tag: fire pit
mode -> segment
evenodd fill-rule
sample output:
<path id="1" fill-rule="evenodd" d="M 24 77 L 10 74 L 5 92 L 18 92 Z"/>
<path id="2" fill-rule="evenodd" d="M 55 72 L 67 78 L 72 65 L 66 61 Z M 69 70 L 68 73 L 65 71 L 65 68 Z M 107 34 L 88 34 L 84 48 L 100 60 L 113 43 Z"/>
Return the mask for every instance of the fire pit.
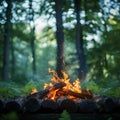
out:
<path id="1" fill-rule="evenodd" d="M 100 114 L 104 116 L 102 118 L 106 118 L 106 115 L 105 116 L 103 114 L 107 114 L 107 115 L 111 114 L 115 114 L 111 116 L 114 118 L 120 118 L 119 114 L 120 112 L 120 100 L 119 98 L 115 98 L 104 96 L 98 95 L 100 96 L 96 96 L 89 90 L 82 90 L 78 78 L 75 82 L 71 83 L 70 84 L 70 80 L 68 76 L 65 72 L 62 71 L 63 77 L 64 78 L 60 78 L 54 70 L 49 69 L 49 72 L 53 73 L 53 75 L 51 79 L 51 83 L 47 84 L 47 82 L 44 86 L 44 90 L 41 90 L 39 91 L 35 89 L 26 97 L 15 98 L 15 99 L 3 101 L 4 100 L 0 100 L 0 113 L 4 114 L 14 111 L 20 114 L 20 116 L 22 115 L 26 117 L 26 119 L 30 119 L 30 115 L 34 119 L 33 115 L 41 116 L 47 114 L 51 116 L 53 115 L 54 116 L 53 119 L 56 115 L 57 119 L 61 113 L 65 110 L 69 113 L 71 114 L 71 118 L 73 119 L 77 119 L 79 117 L 73 117 L 74 115 L 77 116 L 82 117 L 79 115 L 85 115 L 85 114 L 89 115 L 87 116 L 92 115 L 92 118 L 91 117 L 88 117 L 88 119 L 90 118 L 92 119 L 93 118 L 96 119 L 96 114 L 97 116 L 97 118 Z M 32 116 L 31 114 L 32 112 Z"/>
<path id="2" fill-rule="evenodd" d="M 28 104 L 33 104 L 35 103 L 31 103 L 34 101 L 37 104 L 35 108 L 35 104 L 34 106 L 35 109 L 37 109 L 38 107 L 42 109 L 41 112 L 45 111 L 54 112 L 62 112 L 63 110 L 67 110 L 69 112 L 77 112 L 77 111 L 79 107 L 80 101 L 84 99 L 84 100 L 88 100 L 89 98 L 89 102 L 91 105 L 90 100 L 94 106 L 93 106 L 96 110 L 95 106 L 96 106 L 94 102 L 91 101 L 94 99 L 92 92 L 89 90 L 81 90 L 81 88 L 80 83 L 78 79 L 75 82 L 71 83 L 70 84 L 70 80 L 68 76 L 65 72 L 62 71 L 63 77 L 64 78 L 60 78 L 54 70 L 49 69 L 49 72 L 53 73 L 53 75 L 51 79 L 51 83 L 47 84 L 48 83 L 45 83 L 44 88 L 44 90 L 40 91 L 38 91 L 35 89 L 32 91 L 28 97 L 28 99 L 25 103 L 25 108 L 28 112 L 28 109 L 30 109 Z"/>
<path id="3" fill-rule="evenodd" d="M 63 71 L 62 70 L 63 78 L 60 78 L 54 70 L 49 69 L 49 72 L 53 73 L 53 75 L 51 79 L 51 83 L 48 84 L 46 83 L 45 82 L 44 89 L 43 91 L 37 91 L 35 88 L 29 96 L 30 97 L 35 97 L 39 98 L 43 100 L 50 99 L 56 101 L 60 98 L 66 97 L 72 99 L 76 101 L 80 99 L 93 99 L 93 96 L 91 91 L 89 90 L 81 90 L 80 82 L 79 79 L 75 80 L 75 82 L 71 83 L 70 84 L 70 80 L 67 74 Z"/>

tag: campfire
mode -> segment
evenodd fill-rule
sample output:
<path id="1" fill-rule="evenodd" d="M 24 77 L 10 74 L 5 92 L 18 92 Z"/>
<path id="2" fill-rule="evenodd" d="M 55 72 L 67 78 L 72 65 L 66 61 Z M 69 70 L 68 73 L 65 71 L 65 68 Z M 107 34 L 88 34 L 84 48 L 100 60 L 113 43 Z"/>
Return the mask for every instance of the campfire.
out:
<path id="1" fill-rule="evenodd" d="M 28 96 L 21 97 L 21 96 L 18 97 L 13 99 L 9 99 L 5 100 L 6 99 L 0 99 L 0 113 L 6 113 L 12 111 L 24 113 L 60 113 L 64 110 L 68 111 L 70 113 L 120 113 L 120 99 L 118 98 L 109 97 L 100 95 L 96 95 L 96 96 L 89 90 L 82 90 L 81 87 L 79 79 L 75 80 L 72 84 L 67 74 L 63 71 L 62 72 L 63 77 L 61 79 L 58 75 L 54 70 L 50 69 L 49 68 L 49 72 L 53 74 L 52 78 L 50 83 L 45 83 L 44 85 L 44 89 L 42 90 L 37 90 L 35 87 L 33 90 Z"/>
<path id="2" fill-rule="evenodd" d="M 75 101 L 82 99 L 93 99 L 93 96 L 91 91 L 89 90 L 83 90 L 81 89 L 80 80 L 78 79 L 76 80 L 72 83 L 71 83 L 69 78 L 67 74 L 63 70 L 62 72 L 63 78 L 60 78 L 57 73 L 53 70 L 49 68 L 48 71 L 53 74 L 52 79 L 51 77 L 51 82 L 49 83 L 45 83 L 44 86 L 44 90 L 42 91 L 37 91 L 37 89 L 33 89 L 33 90 L 29 96 L 32 97 L 36 96 L 37 97 L 43 100 L 52 100 L 56 101 L 61 98 L 69 98 Z"/>
<path id="3" fill-rule="evenodd" d="M 50 83 L 45 83 L 44 85 L 44 89 L 39 91 L 35 88 L 33 90 L 28 96 L 28 98 L 29 98 L 25 104 L 25 108 L 29 111 L 33 111 L 33 107 L 31 110 L 30 104 L 34 104 L 34 106 L 35 112 L 37 108 L 38 110 L 38 106 L 41 106 L 41 110 L 46 112 L 55 112 L 56 110 L 60 112 L 60 111 L 67 110 L 69 112 L 76 112 L 78 108 L 79 104 L 81 104 L 82 101 L 80 100 L 89 100 L 88 103 L 90 102 L 91 106 L 92 104 L 92 109 L 94 109 L 95 105 L 96 104 L 92 101 L 93 99 L 93 95 L 91 91 L 89 90 L 83 90 L 81 89 L 80 80 L 78 79 L 71 83 L 69 78 L 66 72 L 62 71 L 62 76 L 64 77 L 60 78 L 57 73 L 57 72 L 51 69 L 48 69 L 49 73 L 52 73 L 53 75 Z M 87 104 L 86 108 L 88 106 Z"/>

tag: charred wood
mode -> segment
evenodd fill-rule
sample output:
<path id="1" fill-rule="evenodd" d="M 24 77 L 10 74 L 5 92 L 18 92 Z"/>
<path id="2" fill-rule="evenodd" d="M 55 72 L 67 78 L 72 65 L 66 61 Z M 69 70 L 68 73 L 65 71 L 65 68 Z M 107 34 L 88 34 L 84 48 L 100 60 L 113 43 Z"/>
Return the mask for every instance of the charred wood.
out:
<path id="1" fill-rule="evenodd" d="M 119 97 L 118 99 L 107 97 L 102 97 L 104 96 L 93 98 L 95 99 L 85 99 L 77 98 L 79 99 L 73 97 L 73 99 L 67 98 L 67 95 L 63 96 L 59 95 L 62 97 L 60 99 L 58 94 L 58 99 L 57 97 L 56 101 L 45 99 L 42 100 L 38 98 L 34 97 L 28 98 L 28 99 L 20 97 L 16 99 L 17 98 L 11 99 L 0 99 L 0 113 L 7 113 L 13 111 L 21 113 L 56 113 L 63 112 L 61 111 L 66 110 L 71 113 L 77 112 L 80 113 L 105 113 L 107 114 L 116 113 L 114 114 L 118 113 L 119 115 L 120 111 L 120 101 Z M 58 93 L 61 94 L 63 95 L 63 93 Z"/>
<path id="2" fill-rule="evenodd" d="M 70 90 L 66 91 L 67 94 L 73 96 L 77 98 L 86 99 L 92 99 L 93 97 L 93 95 L 91 94 L 86 93 L 88 92 L 77 93 Z"/>
<path id="3" fill-rule="evenodd" d="M 54 112 L 53 113 L 57 112 L 58 108 L 58 106 L 57 102 L 55 102 L 52 100 L 44 100 L 43 102 L 42 100 L 41 107 L 41 112 L 48 113 Z"/>
<path id="4" fill-rule="evenodd" d="M 97 105 L 97 112 L 102 113 L 117 113 L 118 112 L 119 114 L 120 110 L 119 103 L 119 99 L 118 99 L 107 97 L 103 96 L 105 97 L 102 96 L 101 97 L 95 98 L 94 102 L 95 101 Z"/>
<path id="5" fill-rule="evenodd" d="M 120 98 L 117 103 L 116 112 L 116 113 L 120 113 Z"/>
<path id="6" fill-rule="evenodd" d="M 97 112 L 102 113 L 104 112 L 104 107 L 103 109 L 105 97 L 101 96 L 102 97 L 97 97 L 93 100 L 95 101 L 97 106 L 97 111 L 96 109 Z"/>
<path id="7" fill-rule="evenodd" d="M 41 100 L 36 98 L 30 98 L 27 100 L 26 101 L 24 104 L 24 108 L 23 106 L 24 112 L 28 112 L 32 113 L 37 112 L 40 110 L 41 104 Z"/>
<path id="8" fill-rule="evenodd" d="M 54 84 L 52 87 L 49 87 L 41 91 L 36 92 L 38 93 L 31 94 L 27 97 L 29 98 L 30 97 L 36 97 L 41 99 L 45 97 L 50 91 L 56 90 L 64 87 L 65 85 L 66 87 L 66 84 L 62 82 Z"/>
<path id="9" fill-rule="evenodd" d="M 78 108 L 78 112 L 81 113 L 92 113 L 96 111 L 97 107 L 96 103 L 92 100 L 81 100 L 77 101 Z"/>
<path id="10" fill-rule="evenodd" d="M 0 113 L 3 112 L 3 111 L 5 104 L 2 99 L 1 101 L 0 99 Z"/>
<path id="11" fill-rule="evenodd" d="M 63 98 L 59 98 L 57 101 L 57 104 L 58 102 L 60 112 L 64 111 L 62 110 L 67 110 L 68 112 L 73 113 L 77 111 L 77 104 L 75 103 L 76 102 L 71 99 L 64 97 Z"/>
<path id="12" fill-rule="evenodd" d="M 116 108 L 116 104 L 115 104 L 113 99 L 111 98 L 107 98 L 104 100 L 104 104 L 103 107 L 106 113 L 110 113 L 114 112 L 115 108 Z"/>
<path id="13" fill-rule="evenodd" d="M 12 112 L 10 111 L 20 112 L 22 108 L 22 104 L 19 102 L 15 100 L 9 100 L 11 101 L 7 101 L 5 105 L 5 112 Z"/>

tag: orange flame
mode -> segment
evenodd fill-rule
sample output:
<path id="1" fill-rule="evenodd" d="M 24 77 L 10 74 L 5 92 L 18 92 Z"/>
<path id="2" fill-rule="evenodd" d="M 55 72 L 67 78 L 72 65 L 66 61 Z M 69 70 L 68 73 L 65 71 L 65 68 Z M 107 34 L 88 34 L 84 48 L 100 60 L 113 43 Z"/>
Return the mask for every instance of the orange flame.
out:
<path id="1" fill-rule="evenodd" d="M 57 90 L 52 91 L 49 93 L 49 97 L 47 98 L 52 99 L 53 99 L 54 101 L 55 97 L 59 97 L 57 96 L 62 97 L 62 93 L 63 95 L 62 91 L 65 91 L 70 90 L 74 92 L 78 92 L 81 93 L 81 88 L 79 79 L 76 80 L 72 83 L 70 83 L 70 80 L 67 74 L 63 71 L 62 70 L 63 78 L 60 78 L 57 73 L 53 70 L 49 68 L 48 71 L 49 73 L 53 73 L 53 75 L 51 79 L 51 83 L 47 84 L 46 82 L 44 85 L 44 89 L 48 88 L 46 87 L 51 87 L 56 83 L 63 82 L 67 85 L 64 87 L 63 87 L 61 91 Z M 75 97 L 69 96 L 67 97 L 72 98 L 73 98 Z"/>
<path id="2" fill-rule="evenodd" d="M 34 88 L 30 94 L 32 95 L 33 94 L 38 92 L 36 88 Z"/>
<path id="3" fill-rule="evenodd" d="M 69 78 L 67 74 L 67 72 L 66 74 L 63 70 L 62 72 L 63 78 L 60 78 L 57 73 L 53 70 L 49 68 L 48 71 L 48 72 L 53 74 L 52 79 L 51 77 L 51 82 L 49 83 L 45 83 L 44 85 L 44 89 L 49 89 L 49 93 L 43 98 L 41 99 L 51 99 L 55 101 L 59 98 L 64 97 L 64 96 L 70 98 L 74 100 L 76 100 L 80 99 L 80 98 L 74 95 L 70 95 L 73 94 L 77 93 L 77 95 L 80 94 L 80 95 L 83 94 L 92 95 L 92 94 L 89 90 L 83 91 L 82 92 L 81 87 L 80 80 L 78 79 L 76 80 L 72 83 L 71 83 Z M 65 83 L 65 86 L 61 88 L 55 89 L 54 90 L 54 85 L 58 84 L 56 83 L 60 84 L 58 83 Z M 37 93 L 37 89 L 33 89 L 31 93 L 32 94 Z"/>

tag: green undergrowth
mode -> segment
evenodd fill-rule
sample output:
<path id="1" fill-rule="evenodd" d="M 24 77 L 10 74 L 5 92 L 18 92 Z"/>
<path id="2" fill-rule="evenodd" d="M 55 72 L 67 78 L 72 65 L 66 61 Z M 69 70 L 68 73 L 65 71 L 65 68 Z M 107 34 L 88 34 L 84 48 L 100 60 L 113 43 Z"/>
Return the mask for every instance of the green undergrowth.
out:
<path id="1" fill-rule="evenodd" d="M 65 109 L 61 114 L 59 120 L 71 120 L 70 115 Z"/>
<path id="2" fill-rule="evenodd" d="M 42 90 L 44 85 L 44 82 L 34 81 L 30 80 L 32 81 L 30 81 L 25 84 L 20 84 L 10 81 L 8 82 L 0 81 L 0 98 L 8 97 L 9 98 L 20 96 L 24 96 L 28 95 L 35 87 L 38 90 Z M 101 83 L 94 82 L 96 81 L 92 80 L 87 81 L 87 79 L 85 82 L 81 83 L 82 90 L 83 89 L 88 89 L 92 91 L 94 95 L 95 94 L 99 94 L 113 97 L 120 97 L 120 82 L 117 80 L 111 81 L 113 80 L 106 80 L 106 83 L 102 83 L 102 81 L 99 82 Z"/>
<path id="3" fill-rule="evenodd" d="M 120 97 L 120 81 L 118 80 L 106 80 L 106 82 L 102 82 L 102 81 L 97 82 L 93 80 L 89 81 L 86 81 L 82 83 L 82 88 L 84 89 L 88 89 L 92 91 L 94 95 L 95 94 L 99 94 L 112 97 Z"/>
<path id="4" fill-rule="evenodd" d="M 11 112 L 9 113 L 0 115 L 0 120 L 20 120 L 19 115 L 15 112 Z M 65 109 L 60 115 L 59 120 L 71 120 L 70 115 Z"/>
<path id="5" fill-rule="evenodd" d="M 0 115 L 0 120 L 19 120 L 19 118 L 17 114 L 18 113 L 13 112 L 9 112 L 11 113 L 8 113 L 4 115 L 5 114 Z"/>
<path id="6" fill-rule="evenodd" d="M 23 96 L 29 94 L 35 87 L 38 91 L 39 90 L 43 89 L 43 83 L 38 82 L 30 81 L 27 83 L 23 85 L 19 84 L 16 83 L 11 81 L 12 82 L 6 82 L 0 81 L 0 97 L 2 98 L 6 97 L 10 98 L 19 96 Z"/>

